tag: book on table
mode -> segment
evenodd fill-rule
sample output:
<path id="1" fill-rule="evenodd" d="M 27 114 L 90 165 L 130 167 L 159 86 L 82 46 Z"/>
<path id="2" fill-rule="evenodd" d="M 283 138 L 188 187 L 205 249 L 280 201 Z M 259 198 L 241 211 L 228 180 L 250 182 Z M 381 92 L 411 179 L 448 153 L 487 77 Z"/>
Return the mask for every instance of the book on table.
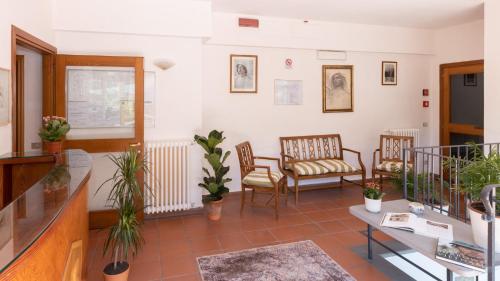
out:
<path id="1" fill-rule="evenodd" d="M 444 223 L 432 221 L 427 219 L 421 218 L 412 213 L 397 213 L 387 212 L 383 217 L 380 223 L 381 226 L 394 228 L 407 231 L 413 232 L 413 233 L 429 237 L 442 239 L 448 241 L 453 241 L 453 229 L 452 225 Z"/>
<path id="2" fill-rule="evenodd" d="M 483 249 L 479 247 L 466 243 L 458 241 L 439 240 L 436 251 L 436 259 L 438 259 L 465 267 L 482 272 L 485 272 L 486 265 L 485 258 L 485 254 Z"/>

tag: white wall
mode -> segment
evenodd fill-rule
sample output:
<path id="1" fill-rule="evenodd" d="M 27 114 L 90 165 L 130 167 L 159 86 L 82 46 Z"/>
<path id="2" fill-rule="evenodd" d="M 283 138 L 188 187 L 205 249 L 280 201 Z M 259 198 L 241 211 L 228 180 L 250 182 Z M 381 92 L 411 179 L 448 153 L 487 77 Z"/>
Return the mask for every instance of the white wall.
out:
<path id="1" fill-rule="evenodd" d="M 76 30 L 97 32 L 154 35 L 190 37 L 198 37 L 209 36 L 211 32 L 211 1 L 195 0 L 188 1 L 184 0 L 105 0 L 54 0 L 54 15 L 53 19 L 54 25 L 58 30 L 67 30 L 72 31 Z"/>
<path id="2" fill-rule="evenodd" d="M 51 24 L 52 17 L 51 10 L 51 0 L 18 0 L 14 1 L 10 0 L 0 0 L 0 5 L 3 9 L 0 9 L 0 67 L 10 69 L 11 67 L 11 25 L 15 25 L 20 28 L 27 31 L 41 39 L 49 43 L 53 43 L 53 32 Z M 0 127 L 0 134 L 1 138 L 0 145 L 0 155 L 11 151 L 12 143 L 12 131 L 10 123 L 9 125 Z"/>
<path id="3" fill-rule="evenodd" d="M 500 111 L 498 108 L 500 104 L 500 86 L 499 82 L 500 76 L 500 19 L 499 15 L 500 7 L 500 2 L 495 0 L 486 0 L 485 3 L 485 117 L 485 142 L 500 142 L 500 128 L 499 124 L 500 116 Z"/>
<path id="4" fill-rule="evenodd" d="M 205 134 L 212 129 L 224 130 L 227 139 L 223 147 L 232 150 L 233 154 L 228 162 L 232 168 L 230 174 L 234 181 L 230 185 L 233 191 L 239 189 L 239 166 L 234 146 L 245 139 L 250 141 L 256 155 L 279 156 L 279 136 L 286 136 L 306 134 L 340 133 L 345 147 L 361 151 L 366 168 L 370 175 L 372 152 L 377 147 L 379 134 L 389 128 L 420 128 L 422 123 L 427 121 L 426 111 L 421 107 L 421 88 L 429 87 L 428 74 L 431 57 L 424 55 L 388 54 L 358 52 L 349 52 L 347 61 L 320 61 L 316 59 L 316 52 L 312 50 L 206 45 L 203 50 L 203 130 Z M 322 113 L 322 64 L 354 64 L 354 113 Z M 259 57 L 259 85 L 258 94 L 229 94 L 229 80 L 228 70 L 230 54 L 253 54 Z M 274 79 L 303 80 L 303 106 L 274 106 Z M 398 61 L 398 86 L 382 86 L 380 81 L 382 60 Z M 295 63 L 293 69 L 285 69 L 284 60 L 291 57 Z"/>
<path id="5" fill-rule="evenodd" d="M 469 23 L 437 30 L 434 33 L 434 38 L 433 42 L 434 46 L 434 56 L 429 74 L 429 78 L 431 86 L 429 99 L 430 101 L 430 125 L 431 131 L 430 140 L 434 145 L 439 145 L 439 124 L 440 120 L 439 113 L 439 68 L 440 64 L 484 59 L 484 20 Z"/>
<path id="6" fill-rule="evenodd" d="M 202 101 L 201 94 L 202 84 L 201 80 L 202 72 L 202 44 L 201 39 L 157 36 L 150 36 L 86 32 L 56 31 L 56 43 L 60 53 L 71 54 L 116 55 L 124 55 L 141 56 L 145 58 L 145 70 L 156 72 L 156 128 L 145 128 L 145 140 L 164 139 L 191 139 L 195 132 L 201 128 L 201 121 Z M 115 167 L 101 154 L 93 155 L 94 163 L 93 173 L 90 183 L 89 209 L 93 210 L 100 209 L 105 204 L 106 189 L 94 197 L 96 188 L 115 171 Z M 170 58 L 177 64 L 164 72 L 153 65 L 153 61 L 159 58 Z M 200 170 L 199 164 L 195 162 L 193 170 Z M 195 191 L 199 192 L 198 188 L 194 186 Z"/>
<path id="7" fill-rule="evenodd" d="M 42 107 L 43 101 L 43 88 L 42 65 L 43 60 L 42 55 L 31 50 L 18 46 L 16 50 L 18 55 L 24 55 L 24 147 L 26 151 L 31 150 L 37 150 L 32 148 L 33 143 L 41 143 L 41 139 L 38 135 L 38 131 L 42 124 L 42 119 L 43 111 Z"/>
<path id="8" fill-rule="evenodd" d="M 332 22 L 312 21 L 305 23 L 301 20 L 288 19 L 271 17 L 251 16 L 222 13 L 213 13 L 213 31 L 211 37 L 207 40 L 207 44 L 223 45 L 275 47 L 305 49 L 322 49 L 356 51 L 392 53 L 427 54 L 432 54 L 432 50 L 433 30 L 359 24 Z M 238 28 L 238 20 L 240 16 L 259 19 L 259 28 Z"/>

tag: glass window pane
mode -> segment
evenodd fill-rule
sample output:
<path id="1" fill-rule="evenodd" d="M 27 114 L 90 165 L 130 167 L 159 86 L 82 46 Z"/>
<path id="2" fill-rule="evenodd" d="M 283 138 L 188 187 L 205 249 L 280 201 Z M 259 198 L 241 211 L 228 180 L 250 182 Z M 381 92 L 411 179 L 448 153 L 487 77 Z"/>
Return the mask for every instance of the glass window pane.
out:
<path id="1" fill-rule="evenodd" d="M 484 78 L 483 73 L 471 73 L 469 74 L 462 74 L 452 75 L 450 78 L 450 98 L 451 102 L 450 107 L 450 119 L 451 123 L 466 124 L 480 127 L 483 128 L 484 104 Z"/>
<path id="2" fill-rule="evenodd" d="M 66 97 L 67 119 L 71 126 L 71 129 L 67 136 L 68 139 L 100 139 L 131 138 L 135 137 L 135 69 L 131 67 L 76 67 L 72 66 L 66 68 Z"/>

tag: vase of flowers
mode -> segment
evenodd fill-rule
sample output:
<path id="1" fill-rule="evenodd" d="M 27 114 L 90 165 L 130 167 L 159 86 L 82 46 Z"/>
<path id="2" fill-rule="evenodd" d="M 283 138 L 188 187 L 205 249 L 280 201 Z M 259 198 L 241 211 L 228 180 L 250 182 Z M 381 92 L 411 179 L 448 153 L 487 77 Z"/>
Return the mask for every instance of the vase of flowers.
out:
<path id="1" fill-rule="evenodd" d="M 373 182 L 369 182 L 366 186 L 363 192 L 365 201 L 365 207 L 369 212 L 376 213 L 380 212 L 381 208 L 382 197 L 386 194 L 381 191 L 380 186 L 381 185 L 379 185 Z"/>
<path id="2" fill-rule="evenodd" d="M 50 153 L 55 154 L 60 154 L 62 150 L 62 140 L 70 129 L 70 125 L 65 118 L 56 116 L 47 116 L 43 117 L 43 123 L 38 134 L 44 143 L 44 150 Z"/>

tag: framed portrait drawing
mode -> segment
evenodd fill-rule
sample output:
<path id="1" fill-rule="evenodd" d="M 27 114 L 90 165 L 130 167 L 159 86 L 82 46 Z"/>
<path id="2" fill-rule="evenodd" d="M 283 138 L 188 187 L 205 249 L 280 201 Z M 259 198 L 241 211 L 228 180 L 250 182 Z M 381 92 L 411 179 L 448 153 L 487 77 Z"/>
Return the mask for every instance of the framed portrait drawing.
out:
<path id="1" fill-rule="evenodd" d="M 323 113 L 336 112 L 353 112 L 353 65 L 323 65 L 322 70 L 322 81 Z"/>
<path id="2" fill-rule="evenodd" d="M 257 93 L 258 81 L 258 57 L 255 55 L 234 55 L 233 53 L 230 57 L 230 93 Z"/>
<path id="3" fill-rule="evenodd" d="M 387 61 L 383 61 L 382 64 L 382 85 L 397 85 L 397 62 Z"/>
<path id="4" fill-rule="evenodd" d="M 0 126 L 8 125 L 9 121 L 10 95 L 10 72 L 9 70 L 0 68 Z"/>

